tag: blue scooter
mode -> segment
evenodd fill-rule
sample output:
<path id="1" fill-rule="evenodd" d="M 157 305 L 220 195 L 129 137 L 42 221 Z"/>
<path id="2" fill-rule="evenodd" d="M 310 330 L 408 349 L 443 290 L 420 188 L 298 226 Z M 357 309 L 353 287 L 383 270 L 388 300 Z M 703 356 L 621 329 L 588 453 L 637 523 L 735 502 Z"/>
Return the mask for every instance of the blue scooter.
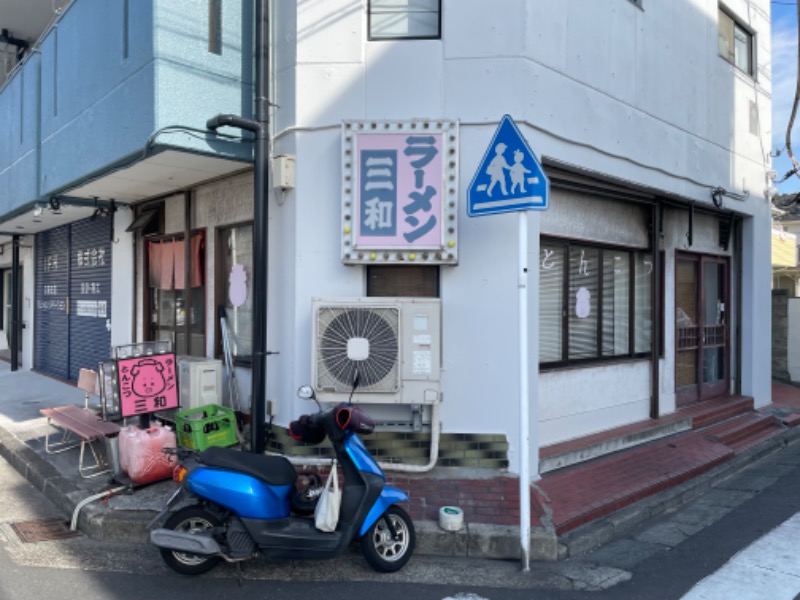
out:
<path id="1" fill-rule="evenodd" d="M 324 532 L 317 529 L 308 502 L 295 503 L 297 473 L 286 457 L 251 454 L 232 449 L 212 446 L 199 453 L 183 457 L 178 475 L 181 485 L 150 525 L 159 522 L 183 495 L 195 496 L 197 503 L 171 513 L 162 528 L 151 530 L 150 541 L 159 547 L 162 557 L 171 568 L 182 574 L 201 574 L 213 568 L 220 561 L 237 562 L 260 556 L 293 559 L 320 559 L 335 556 L 347 548 L 352 541 L 360 539 L 362 552 L 369 565 L 379 572 L 393 572 L 402 568 L 411 557 L 415 544 L 415 530 L 411 517 L 397 504 L 409 500 L 403 491 L 387 485 L 383 471 L 364 446 L 358 435 L 371 433 L 375 424 L 367 415 L 349 403 L 343 403 L 329 410 L 304 416 L 290 424 L 290 435 L 305 442 L 318 443 L 329 437 L 344 475 L 339 519 L 334 532 Z M 298 392 L 300 398 L 316 400 L 311 386 L 302 386 Z"/>

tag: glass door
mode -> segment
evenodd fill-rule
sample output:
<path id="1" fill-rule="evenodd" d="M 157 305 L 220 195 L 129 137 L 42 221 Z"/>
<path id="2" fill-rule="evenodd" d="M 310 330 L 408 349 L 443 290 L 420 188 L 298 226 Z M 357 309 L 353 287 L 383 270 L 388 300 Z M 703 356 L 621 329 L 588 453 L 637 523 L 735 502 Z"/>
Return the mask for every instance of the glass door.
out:
<path id="1" fill-rule="evenodd" d="M 726 258 L 682 254 L 677 257 L 676 276 L 676 390 L 679 404 L 684 404 L 725 394 L 727 390 L 728 358 L 728 330 L 727 309 L 728 263 Z"/>
<path id="2" fill-rule="evenodd" d="M 11 327 L 13 319 L 12 304 L 13 291 L 12 280 L 12 269 L 6 269 L 1 272 L 0 285 L 0 299 L 3 303 L 0 307 L 0 345 L 0 355 L 6 358 L 10 357 L 10 347 L 12 335 Z M 21 360 L 22 340 L 22 329 L 20 323 L 18 340 Z M 21 306 L 22 298 L 22 287 L 20 284 L 20 294 L 19 301 Z M 20 267 L 20 283 L 22 280 L 22 267 Z"/>

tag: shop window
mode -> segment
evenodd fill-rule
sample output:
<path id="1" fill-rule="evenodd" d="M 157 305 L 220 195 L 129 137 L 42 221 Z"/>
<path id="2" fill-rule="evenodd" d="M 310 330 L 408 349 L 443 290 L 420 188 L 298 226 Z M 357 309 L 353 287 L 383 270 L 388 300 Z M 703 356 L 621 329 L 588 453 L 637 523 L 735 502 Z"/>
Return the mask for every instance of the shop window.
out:
<path id="1" fill-rule="evenodd" d="M 754 50 L 753 34 L 720 7 L 718 13 L 719 17 L 719 52 L 722 57 L 743 72 L 752 76 L 755 72 L 753 65 Z"/>
<path id="2" fill-rule="evenodd" d="M 441 35 L 441 0 L 368 0 L 369 40 L 424 39 L 439 39 Z"/>
<path id="3" fill-rule="evenodd" d="M 217 248 L 218 256 L 217 291 L 217 305 L 223 307 L 225 315 L 227 335 L 232 359 L 237 362 L 250 362 L 252 353 L 252 325 L 253 309 L 252 286 L 253 228 L 251 224 L 219 228 Z M 221 331 L 218 340 L 218 355 L 223 353 L 223 341 Z"/>
<path id="4" fill-rule="evenodd" d="M 546 239 L 542 239 L 540 260 L 539 311 L 540 344 L 539 359 L 542 365 L 553 365 L 608 358 L 632 357 L 649 352 L 652 335 L 651 305 L 652 301 L 652 261 L 647 253 Z"/>
<path id="5" fill-rule="evenodd" d="M 369 265 L 367 269 L 367 296 L 376 297 L 439 297 L 439 266 L 421 266 L 415 265 L 411 266 L 397 265 Z"/>
<path id="6" fill-rule="evenodd" d="M 204 249 L 204 234 L 198 233 L 191 237 L 188 266 L 184 240 L 181 236 L 160 240 L 147 241 L 147 266 L 150 294 L 150 338 L 157 341 L 170 341 L 176 354 L 205 356 L 205 290 L 203 276 L 205 262 Z M 186 289 L 187 267 L 189 278 L 189 290 Z"/>

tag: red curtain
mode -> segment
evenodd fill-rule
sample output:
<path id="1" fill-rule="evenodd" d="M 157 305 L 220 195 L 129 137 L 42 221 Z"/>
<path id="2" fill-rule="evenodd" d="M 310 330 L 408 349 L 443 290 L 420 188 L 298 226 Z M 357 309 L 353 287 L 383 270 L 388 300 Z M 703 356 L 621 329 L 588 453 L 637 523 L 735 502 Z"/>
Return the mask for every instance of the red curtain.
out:
<path id="1" fill-rule="evenodd" d="M 175 289 L 180 290 L 184 289 L 185 275 L 185 246 L 183 240 L 148 241 L 149 277 L 150 287 L 167 290 Z M 190 287 L 199 287 L 203 285 L 204 262 L 203 258 L 204 242 L 204 233 L 200 232 L 192 236 L 190 248 Z"/>

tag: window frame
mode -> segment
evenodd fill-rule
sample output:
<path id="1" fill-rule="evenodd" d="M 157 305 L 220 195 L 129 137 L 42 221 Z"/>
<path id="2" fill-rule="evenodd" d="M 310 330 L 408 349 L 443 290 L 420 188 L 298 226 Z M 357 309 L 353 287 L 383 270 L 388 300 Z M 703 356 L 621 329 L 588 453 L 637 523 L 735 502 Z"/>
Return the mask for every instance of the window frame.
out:
<path id="1" fill-rule="evenodd" d="M 442 0 L 436 0 L 437 6 L 436 12 L 437 16 L 437 29 L 435 34 L 431 35 L 412 35 L 384 36 L 374 35 L 373 30 L 373 14 L 385 14 L 393 11 L 385 11 L 375 10 L 373 6 L 373 0 L 367 0 L 367 31 L 368 41 L 377 41 L 375 42 L 406 40 L 410 41 L 417 40 L 440 40 L 442 37 Z"/>
<path id="2" fill-rule="evenodd" d="M 227 287 L 228 274 L 223 272 L 223 259 L 224 253 L 223 249 L 224 237 L 226 232 L 245 227 L 250 227 L 252 237 L 254 226 L 254 221 L 244 221 L 215 227 L 215 263 L 214 267 L 215 287 L 215 307 L 222 307 L 227 305 Z M 218 310 L 215 308 L 215 356 L 224 360 L 221 326 Z M 251 354 L 232 354 L 233 365 L 247 367 L 252 366 L 252 339 L 251 342 Z M 248 294 L 252 299 L 252 263 L 248 274 L 251 278 L 248 282 Z M 253 259 L 251 254 L 251 264 Z"/>
<path id="3" fill-rule="evenodd" d="M 539 361 L 540 370 L 544 371 L 567 367 L 617 362 L 621 360 L 638 360 L 651 357 L 654 329 L 658 325 L 650 320 L 650 347 L 645 351 L 636 351 L 637 321 L 636 304 L 636 272 L 637 256 L 649 256 L 653 261 L 653 252 L 649 249 L 601 244 L 585 240 L 540 236 L 540 249 L 547 246 L 559 248 L 561 253 L 561 316 L 559 324 L 560 342 L 560 359 L 541 361 L 541 338 Z M 597 320 L 596 327 L 595 351 L 592 357 L 570 358 L 570 323 L 572 303 L 570 297 L 571 252 L 575 248 L 589 248 L 597 251 L 597 263 L 598 267 L 596 309 Z M 604 285 L 604 271 L 603 266 L 606 253 L 623 252 L 628 255 L 627 300 L 627 351 L 617 354 L 604 354 L 604 321 L 607 317 L 604 313 L 604 294 L 609 288 Z M 651 276 L 649 284 L 651 304 L 656 290 Z M 543 257 L 540 250 L 538 268 L 541 276 Z M 541 282 L 539 288 L 541 309 Z M 543 335 L 540 326 L 539 336 Z"/>
<path id="4" fill-rule="evenodd" d="M 441 269 L 439 265 L 367 265 L 365 271 L 366 297 L 415 297 L 420 298 L 425 297 L 440 298 Z M 387 275 L 393 272 L 408 274 L 417 276 L 418 282 L 408 280 L 402 281 L 395 279 L 388 281 L 389 277 L 385 279 L 386 283 L 381 282 L 381 275 Z M 404 287 L 405 282 L 410 285 Z"/>
<path id="5" fill-rule="evenodd" d="M 756 71 L 755 65 L 756 59 L 756 35 L 754 31 L 743 23 L 727 9 L 721 5 L 718 8 L 718 34 L 720 41 L 728 39 L 721 35 L 724 26 L 727 27 L 730 23 L 730 45 L 727 52 L 722 52 L 722 44 L 718 43 L 719 56 L 739 71 L 751 77 L 755 77 Z M 738 63 L 736 51 L 736 47 L 737 33 L 746 37 L 745 41 L 747 46 L 747 69 L 743 69 Z"/>

